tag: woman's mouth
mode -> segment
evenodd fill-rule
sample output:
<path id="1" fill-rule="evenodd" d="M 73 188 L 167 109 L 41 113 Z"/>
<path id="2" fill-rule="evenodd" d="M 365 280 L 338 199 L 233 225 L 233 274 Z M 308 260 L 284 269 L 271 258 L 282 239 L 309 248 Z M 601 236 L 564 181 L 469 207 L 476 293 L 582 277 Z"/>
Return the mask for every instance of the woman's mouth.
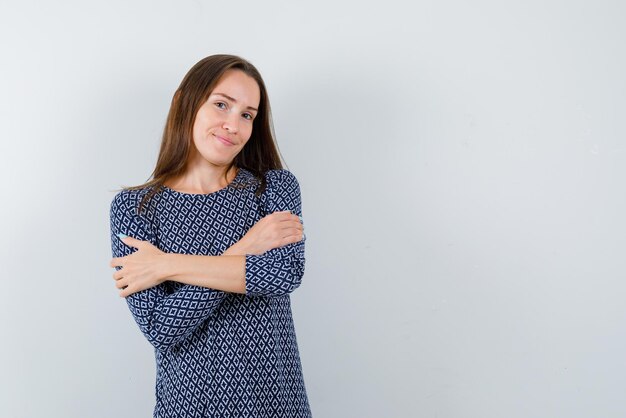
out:
<path id="1" fill-rule="evenodd" d="M 234 145 L 234 144 L 225 138 L 218 135 L 215 135 L 216 138 L 225 145 L 230 146 Z"/>

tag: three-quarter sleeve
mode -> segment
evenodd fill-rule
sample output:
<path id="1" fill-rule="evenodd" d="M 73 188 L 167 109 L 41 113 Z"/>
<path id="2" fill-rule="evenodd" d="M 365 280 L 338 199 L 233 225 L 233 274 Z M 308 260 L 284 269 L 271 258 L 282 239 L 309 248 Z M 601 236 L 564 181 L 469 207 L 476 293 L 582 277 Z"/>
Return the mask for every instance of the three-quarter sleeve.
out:
<path id="1" fill-rule="evenodd" d="M 163 283 L 154 287 L 129 295 L 126 299 L 129 308 L 141 331 L 152 345 L 158 350 L 165 350 L 187 338 L 193 331 L 215 312 L 225 296 L 224 292 L 212 289 L 188 285 L 183 286 L 171 294 L 167 289 L 167 285 Z M 135 200 L 127 198 L 124 192 L 120 192 L 112 201 L 110 211 L 110 222 L 113 257 L 122 257 L 132 254 L 136 249 L 125 244 L 116 234 L 121 233 L 144 241 L 148 241 L 157 246 L 157 240 L 146 218 L 135 213 Z M 117 271 L 123 267 L 116 267 Z"/>
<path id="2" fill-rule="evenodd" d="M 272 249 L 260 255 L 246 254 L 245 259 L 245 270 L 246 292 L 247 296 L 279 296 L 290 293 L 300 286 L 305 267 L 305 237 L 301 240 L 278 248 Z M 288 210 L 297 215 L 302 216 L 300 187 L 296 177 L 290 172 L 286 170 L 272 170 L 267 173 L 267 187 L 261 198 L 262 209 L 268 214 L 275 212 Z"/>

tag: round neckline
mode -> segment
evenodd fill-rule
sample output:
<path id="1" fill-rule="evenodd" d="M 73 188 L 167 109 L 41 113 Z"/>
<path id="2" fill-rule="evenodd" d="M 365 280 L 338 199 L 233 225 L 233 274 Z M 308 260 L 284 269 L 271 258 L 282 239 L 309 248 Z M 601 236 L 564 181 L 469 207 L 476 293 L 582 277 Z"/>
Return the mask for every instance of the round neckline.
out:
<path id="1" fill-rule="evenodd" d="M 206 196 L 211 196 L 220 193 L 229 189 L 235 183 L 239 180 L 243 173 L 244 168 L 238 168 L 237 173 L 233 179 L 229 184 L 222 188 L 213 192 L 209 193 L 191 193 L 181 192 L 164 185 L 160 185 L 163 189 L 171 193 L 176 195 L 197 197 Z"/>

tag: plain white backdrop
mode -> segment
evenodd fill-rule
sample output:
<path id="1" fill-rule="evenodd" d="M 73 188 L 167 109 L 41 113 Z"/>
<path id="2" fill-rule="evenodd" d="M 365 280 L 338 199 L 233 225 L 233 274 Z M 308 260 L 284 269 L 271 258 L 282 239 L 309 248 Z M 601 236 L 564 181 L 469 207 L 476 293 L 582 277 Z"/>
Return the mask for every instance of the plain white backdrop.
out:
<path id="1" fill-rule="evenodd" d="M 201 58 L 216 53 L 240 54 L 258 66 L 268 86 L 280 151 L 300 183 L 307 236 L 307 266 L 302 286 L 291 297 L 309 400 L 315 417 L 494 417 L 623 417 L 626 413 L 625 195 L 626 28 L 624 3 L 616 1 L 358 1 L 289 2 L 285 1 L 1 1 L 0 6 L 0 69 L 2 265 L 0 371 L 0 417 L 118 418 L 151 416 L 154 403 L 154 356 L 112 283 L 109 206 L 117 188 L 145 182 L 153 169 L 171 96 L 188 69 Z"/>

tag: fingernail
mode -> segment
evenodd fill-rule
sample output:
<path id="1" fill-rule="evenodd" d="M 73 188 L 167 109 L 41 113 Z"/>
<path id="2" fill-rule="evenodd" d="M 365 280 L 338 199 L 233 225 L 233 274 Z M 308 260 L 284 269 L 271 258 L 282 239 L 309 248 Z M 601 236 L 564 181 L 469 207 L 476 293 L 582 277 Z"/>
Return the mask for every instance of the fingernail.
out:
<path id="1" fill-rule="evenodd" d="M 127 235 L 126 235 L 122 233 L 118 233 L 117 236 L 122 239 L 127 238 Z"/>

